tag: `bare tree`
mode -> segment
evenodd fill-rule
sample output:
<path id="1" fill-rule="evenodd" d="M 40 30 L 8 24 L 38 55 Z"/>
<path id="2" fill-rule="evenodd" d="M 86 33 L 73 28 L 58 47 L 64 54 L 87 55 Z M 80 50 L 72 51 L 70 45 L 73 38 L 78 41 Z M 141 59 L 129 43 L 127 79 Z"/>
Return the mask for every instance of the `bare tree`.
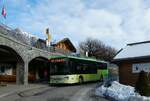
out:
<path id="1" fill-rule="evenodd" d="M 116 49 L 113 48 L 104 44 L 103 42 L 97 39 L 88 38 L 84 41 L 79 43 L 79 47 L 80 53 L 85 55 L 86 52 L 88 52 L 89 57 L 94 57 L 98 59 L 106 60 L 107 61 L 111 61 L 114 56 L 116 53 L 117 52 Z"/>

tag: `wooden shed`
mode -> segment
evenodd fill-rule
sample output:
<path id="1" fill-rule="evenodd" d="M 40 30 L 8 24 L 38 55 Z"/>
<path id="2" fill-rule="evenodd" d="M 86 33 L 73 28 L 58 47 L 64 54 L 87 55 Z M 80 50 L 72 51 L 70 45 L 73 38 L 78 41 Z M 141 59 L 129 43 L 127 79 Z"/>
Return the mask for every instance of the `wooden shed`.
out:
<path id="1" fill-rule="evenodd" d="M 138 78 L 138 76 L 140 72 L 140 71 L 144 71 L 146 72 L 150 82 L 150 41 L 145 41 L 143 42 L 139 42 L 135 43 L 127 44 L 125 48 L 121 49 L 115 57 L 114 56 L 113 62 L 117 64 L 119 67 L 119 82 L 123 84 L 134 86 L 135 86 L 135 84 Z"/>
<path id="2" fill-rule="evenodd" d="M 61 49 L 63 49 L 65 51 L 72 52 L 76 52 L 76 48 L 75 47 L 69 39 L 70 38 L 65 38 L 60 41 L 56 43 L 55 47 Z"/>

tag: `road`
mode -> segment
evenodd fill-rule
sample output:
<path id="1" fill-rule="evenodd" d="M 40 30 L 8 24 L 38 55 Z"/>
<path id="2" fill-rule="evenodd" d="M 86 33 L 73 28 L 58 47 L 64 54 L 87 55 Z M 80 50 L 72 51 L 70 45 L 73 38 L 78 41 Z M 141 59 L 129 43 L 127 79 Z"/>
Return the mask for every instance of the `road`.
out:
<path id="1" fill-rule="evenodd" d="M 29 91 L 19 92 L 15 94 L 5 97 L 0 99 L 0 101 L 109 101 L 107 100 L 106 99 L 94 96 L 94 89 L 97 85 L 96 83 L 92 83 L 90 84 L 77 85 L 67 86 L 61 86 L 53 87 L 55 86 L 51 87 L 43 88 L 35 90 Z"/>

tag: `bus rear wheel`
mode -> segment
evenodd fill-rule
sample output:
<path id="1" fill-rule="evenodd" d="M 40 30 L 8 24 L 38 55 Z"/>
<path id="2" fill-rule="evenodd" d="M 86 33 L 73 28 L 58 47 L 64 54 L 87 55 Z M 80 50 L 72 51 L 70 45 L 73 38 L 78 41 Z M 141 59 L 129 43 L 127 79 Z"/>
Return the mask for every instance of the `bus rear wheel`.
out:
<path id="1" fill-rule="evenodd" d="M 101 75 L 100 78 L 100 82 L 101 82 L 105 81 L 103 79 L 103 75 Z"/>
<path id="2" fill-rule="evenodd" d="M 83 77 L 79 77 L 79 84 L 83 84 L 83 81 L 84 83 Z"/>

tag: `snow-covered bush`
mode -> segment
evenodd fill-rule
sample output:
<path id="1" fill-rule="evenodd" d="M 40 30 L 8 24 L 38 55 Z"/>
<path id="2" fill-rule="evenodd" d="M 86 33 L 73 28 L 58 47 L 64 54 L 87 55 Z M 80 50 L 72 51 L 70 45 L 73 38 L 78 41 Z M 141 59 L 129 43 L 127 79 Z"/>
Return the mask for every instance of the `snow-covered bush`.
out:
<path id="1" fill-rule="evenodd" d="M 129 101 L 150 101 L 150 97 L 140 96 L 142 95 L 139 95 L 135 96 L 130 96 L 128 100 Z"/>
<path id="2" fill-rule="evenodd" d="M 125 85 L 123 85 L 117 82 L 118 81 L 114 81 L 110 84 L 112 85 L 108 87 L 106 87 L 103 85 L 97 88 L 95 94 L 98 96 L 105 97 L 109 97 L 114 99 L 118 101 L 150 101 L 150 97 L 145 97 L 141 96 L 137 93 L 135 91 L 134 87 L 129 86 Z M 137 100 L 139 99 L 149 99 L 147 100 Z"/>
<path id="3" fill-rule="evenodd" d="M 100 87 L 96 89 L 96 93 L 94 93 L 98 96 L 104 97 L 104 95 L 106 91 L 106 89 L 108 88 L 104 87 L 104 85 L 100 86 Z"/>

